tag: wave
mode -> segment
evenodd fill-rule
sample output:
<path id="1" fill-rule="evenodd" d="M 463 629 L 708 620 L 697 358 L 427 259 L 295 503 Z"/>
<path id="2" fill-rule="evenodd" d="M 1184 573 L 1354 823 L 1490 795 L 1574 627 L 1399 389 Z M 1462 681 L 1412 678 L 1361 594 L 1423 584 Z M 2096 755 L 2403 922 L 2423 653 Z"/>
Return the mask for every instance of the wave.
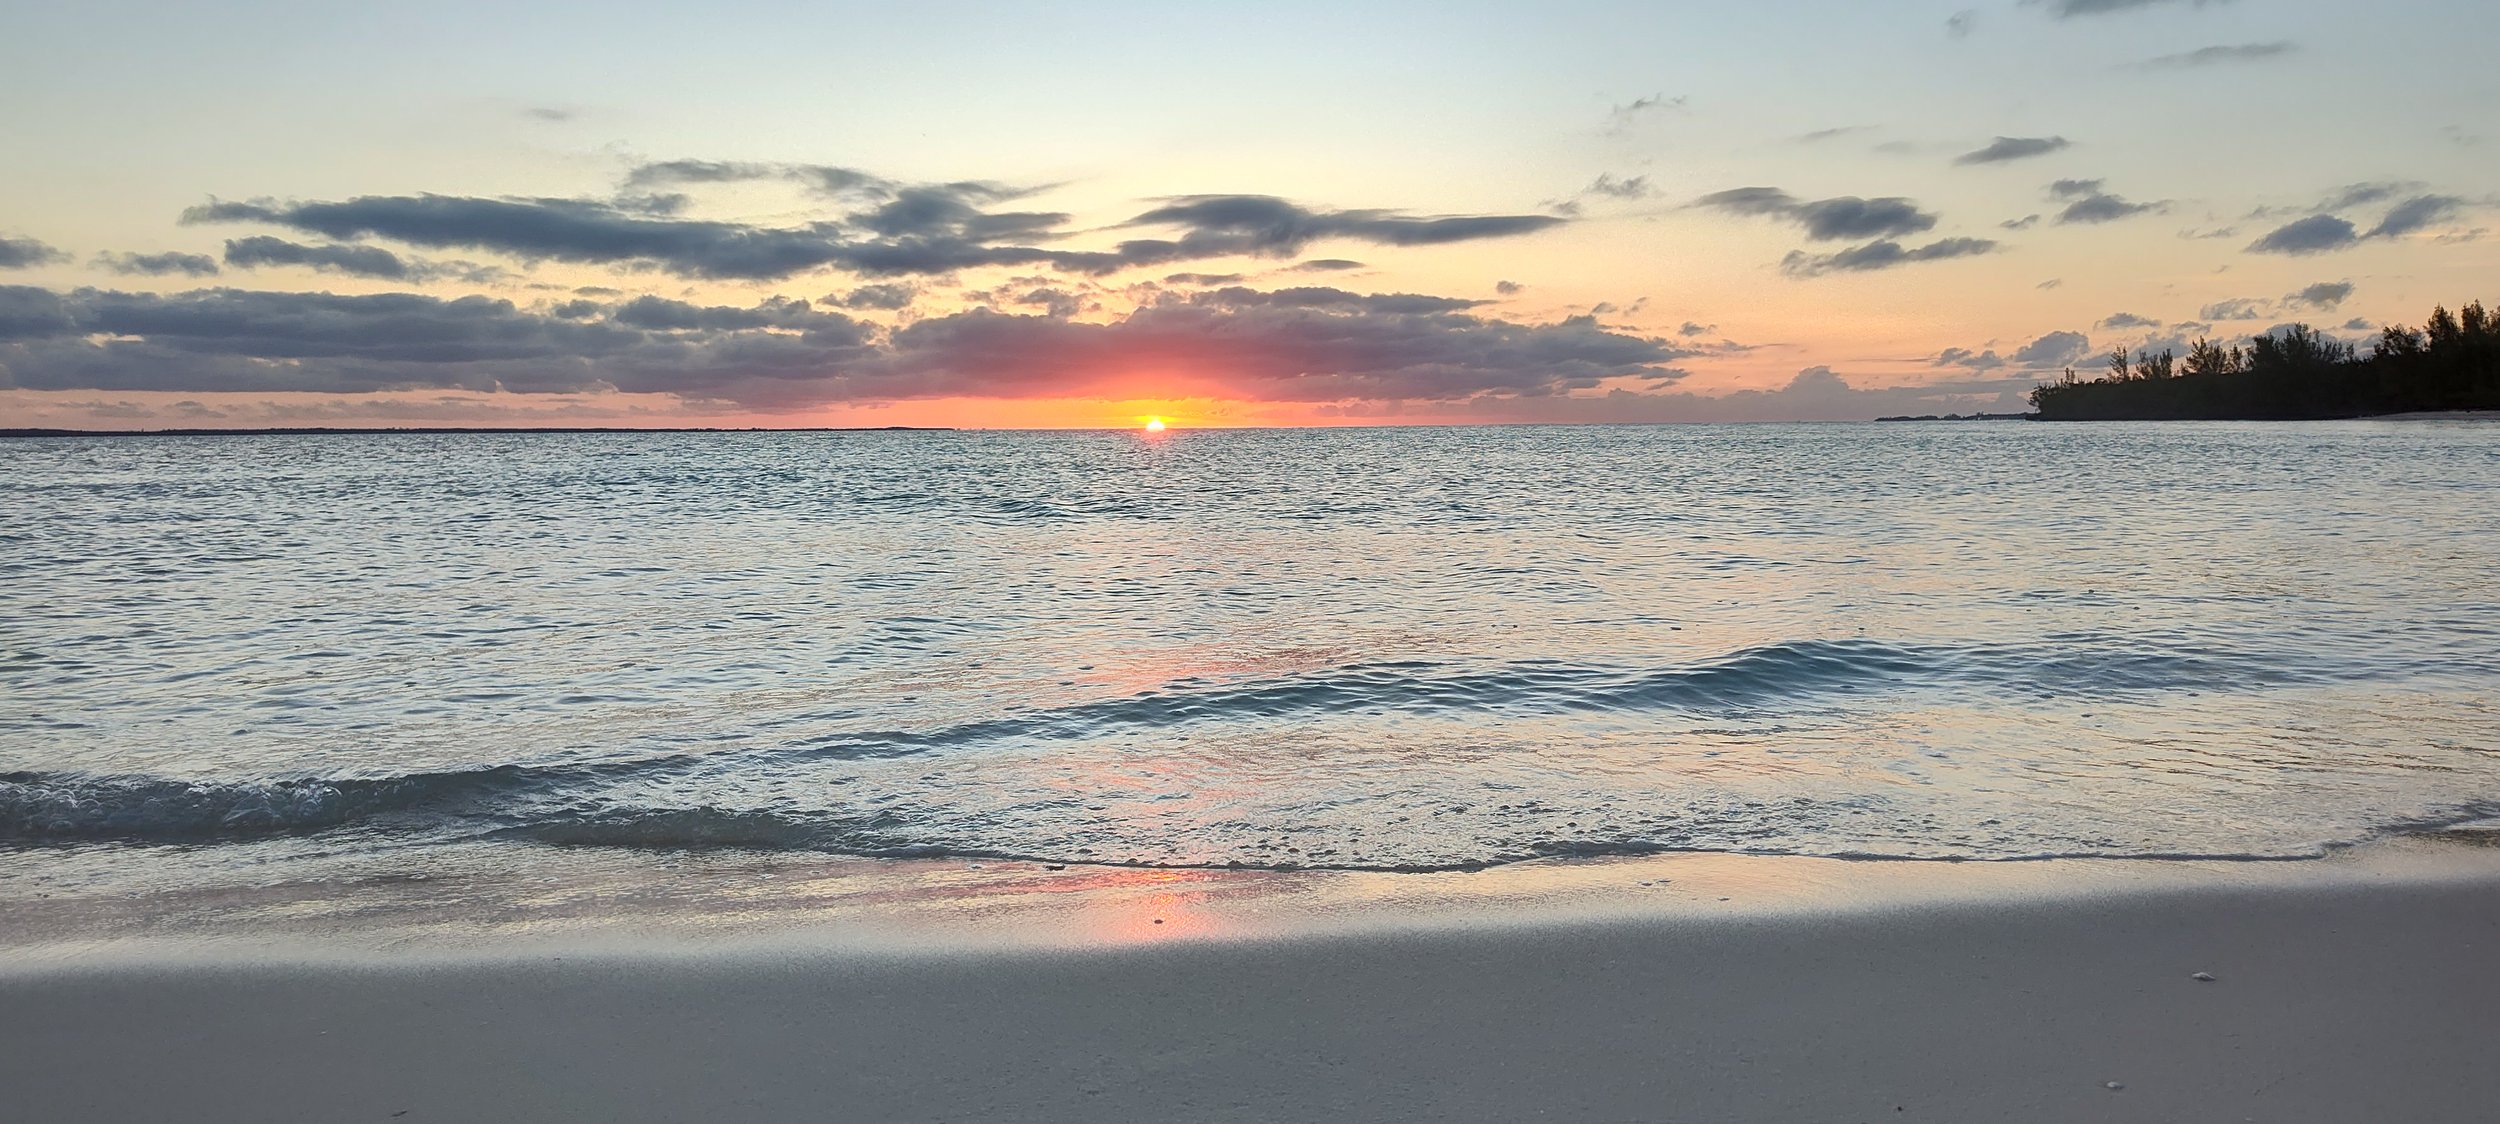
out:
<path id="1" fill-rule="evenodd" d="M 186 843 L 310 834 L 396 817 L 431 817 L 459 830 L 515 833 L 551 842 L 660 848 L 738 846 L 892 854 L 930 847 L 890 822 L 837 822 L 811 808 L 764 813 L 703 807 L 615 808 L 601 794 L 616 782 L 643 782 L 699 798 L 719 778 L 734 786 L 737 771 L 834 760 L 913 756 L 1013 741 L 1081 740 L 1195 724 L 1287 722 L 1347 713 L 1482 715 L 1648 712 L 1743 718 L 1805 707 L 1834 696 L 1973 688 L 1998 696 L 2046 698 L 2303 683 L 2334 677 L 2336 669 L 2275 657 L 2125 649 L 2100 636 L 2062 636 L 2022 645 L 1917 645 L 1857 639 L 1788 641 L 1741 650 L 1713 660 L 1665 668 L 1627 669 L 1552 661 L 1522 661 L 1474 672 L 1425 661 L 1349 665 L 1277 680 L 1221 685 L 1182 681 L 1151 691 L 933 728 L 841 732 L 756 749 L 659 755 L 570 764 L 507 764 L 399 776 L 261 778 L 223 781 L 33 772 L 0 773 L 0 846 L 95 841 Z"/>

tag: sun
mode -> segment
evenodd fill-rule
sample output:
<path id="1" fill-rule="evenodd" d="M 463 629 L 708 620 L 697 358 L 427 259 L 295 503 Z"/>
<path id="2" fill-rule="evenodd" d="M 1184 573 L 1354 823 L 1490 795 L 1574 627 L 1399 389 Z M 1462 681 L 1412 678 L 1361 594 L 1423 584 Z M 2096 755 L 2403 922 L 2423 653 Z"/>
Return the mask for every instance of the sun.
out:
<path id="1" fill-rule="evenodd" d="M 1148 433 L 1162 433 L 1167 427 L 1162 418 L 1158 417 L 1148 418 L 1144 426 L 1144 431 Z"/>

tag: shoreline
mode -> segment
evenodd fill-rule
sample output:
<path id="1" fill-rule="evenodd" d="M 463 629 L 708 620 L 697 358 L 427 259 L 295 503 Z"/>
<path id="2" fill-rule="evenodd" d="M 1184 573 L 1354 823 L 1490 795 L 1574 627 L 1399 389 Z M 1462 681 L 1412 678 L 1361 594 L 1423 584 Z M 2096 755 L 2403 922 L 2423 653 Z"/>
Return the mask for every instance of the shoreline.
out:
<path id="1" fill-rule="evenodd" d="M 746 955 L 940 956 L 1111 951 L 1194 943 L 1226 945 L 1509 928 L 1879 915 L 1974 904 L 2064 906 L 2103 900 L 2228 892 L 2306 892 L 2389 884 L 2500 884 L 2500 819 L 2486 819 L 2297 858 L 2080 857 L 2013 860 L 1906 859 L 1701 852 L 1528 860 L 1472 870 L 1416 872 L 1145 867 L 961 858 L 882 858 L 762 851 L 643 853 L 495 841 L 429 851 L 423 872 L 390 853 L 308 876 L 132 891 L 116 878 L 80 887 L 68 862 L 26 864 L 0 885 L 0 979 L 166 965 L 462 963 L 531 958 L 552 953 L 699 958 Z M 106 854 L 116 868 L 134 856 Z"/>
<path id="2" fill-rule="evenodd" d="M 24 1120 L 1102 1120 L 1106 1119 L 2317 1120 L 2466 1118 L 2500 1099 L 2484 1045 L 2500 988 L 2500 847 L 2419 839 L 2296 863 L 1884 864 L 1726 856 L 1562 864 L 1493 886 L 1318 887 L 1272 872 L 1196 898 L 1134 884 L 1062 890 L 1041 901 L 993 876 L 936 884 L 879 926 L 776 924 L 772 912 L 684 929 L 555 925 L 464 947 L 389 931 L 369 948 L 273 946 L 262 932 L 225 947 L 100 950 L 0 973 L 0 1072 Z M 1127 918 L 1134 926 L 1066 929 L 1050 918 Z M 1661 898 L 1632 876 L 1664 874 L 1683 891 Z M 1263 931 L 1251 921 L 1283 911 L 1298 921 Z M 885 907 L 852 901 L 852 922 Z"/>

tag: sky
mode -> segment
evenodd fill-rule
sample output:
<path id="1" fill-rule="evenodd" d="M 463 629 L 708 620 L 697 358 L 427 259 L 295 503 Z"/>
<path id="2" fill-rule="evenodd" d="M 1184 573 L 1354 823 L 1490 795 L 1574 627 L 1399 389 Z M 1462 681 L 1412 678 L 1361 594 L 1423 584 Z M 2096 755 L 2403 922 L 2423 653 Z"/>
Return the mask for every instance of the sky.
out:
<path id="1" fill-rule="evenodd" d="M 2304 322 L 2352 341 L 2490 293 L 2500 260 L 2500 72 L 2488 65 L 2489 12 L 2465 0 L 2004 0 L 2000 2 L 1019 4 L 45 4 L 0 0 L 0 427 L 557 426 L 1173 426 L 1811 420 L 2023 409 L 2023 391 L 2069 366 L 2095 372 L 2111 350 L 2234 340 Z"/>

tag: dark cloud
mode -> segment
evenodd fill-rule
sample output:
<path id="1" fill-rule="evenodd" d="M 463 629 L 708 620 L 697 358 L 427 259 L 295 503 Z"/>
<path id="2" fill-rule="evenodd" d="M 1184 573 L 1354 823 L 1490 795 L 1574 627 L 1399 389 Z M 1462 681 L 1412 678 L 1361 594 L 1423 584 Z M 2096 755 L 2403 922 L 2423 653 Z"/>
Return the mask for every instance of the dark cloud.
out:
<path id="1" fill-rule="evenodd" d="M 2373 330 L 2375 326 L 2365 318 L 2356 317 L 2342 325 L 2342 331 L 2366 332 Z"/>
<path id="2" fill-rule="evenodd" d="M 1041 212 L 985 213 L 968 200 L 994 198 L 1009 189 L 978 183 L 893 187 L 875 204 L 836 221 L 781 228 L 646 214 L 597 200 L 437 196 L 364 196 L 338 202 L 214 202 L 186 210 L 184 222 L 261 222 L 345 240 L 373 237 L 425 247 L 491 251 L 519 258 L 659 269 L 690 278 L 769 280 L 830 268 L 868 275 L 932 274 L 983 266 L 1044 267 L 1097 275 L 1130 267 L 1234 255 L 1289 256 L 1318 240 L 1339 239 L 1397 246 L 1431 245 L 1531 233 L 1565 221 L 1541 215 L 1418 216 L 1390 210 L 1336 210 L 1306 207 L 1272 196 L 1218 195 L 1179 197 L 1125 224 L 1182 228 L 1178 239 L 1133 239 L 1096 252 L 1031 245 L 1062 237 L 1056 227 L 1068 216 Z M 640 170 L 673 178 L 750 178 L 780 167 L 680 162 Z M 846 225 L 870 237 L 849 236 Z"/>
<path id="3" fill-rule="evenodd" d="M 914 286 L 906 284 L 877 284 L 857 287 L 837 298 L 829 297 L 828 302 L 844 308 L 866 310 L 898 311 L 910 306 L 920 291 Z"/>
<path id="4" fill-rule="evenodd" d="M 1567 220 L 1545 215 L 1493 215 L 1415 216 L 1388 210 L 1332 210 L 1308 208 L 1271 195 L 1196 195 L 1177 197 L 1130 220 L 1127 225 L 1180 227 L 1186 231 L 1179 243 L 1180 252 L 1194 257 L 1227 254 L 1282 256 L 1297 253 L 1314 240 L 1337 238 L 1396 246 L 1432 245 L 1519 235 L 1551 228 Z"/>
<path id="5" fill-rule="evenodd" d="M 2349 281 L 2315 283 L 2277 299 L 2255 298 L 2231 298 L 2204 305 L 2197 314 L 2203 321 L 2246 321 L 2299 314 L 2303 310 L 2330 310 L 2337 307 L 2354 293 L 2357 287 Z M 2183 324 L 2178 326 L 2182 331 L 2205 328 L 2203 324 Z"/>
<path id="6" fill-rule="evenodd" d="M 1770 187 L 1745 187 L 1718 192 L 1701 197 L 1694 205 L 1740 214 L 1782 218 L 1804 227 L 1810 240 L 1824 241 L 1905 235 L 1926 231 L 1937 225 L 1937 215 L 1920 210 L 1913 201 L 1900 197 L 1865 198 L 1846 196 L 1807 201 Z"/>
<path id="7" fill-rule="evenodd" d="M 25 237 L 0 237 L 0 269 L 13 269 L 28 268 L 67 260 L 69 255 L 33 238 Z"/>
<path id="8" fill-rule="evenodd" d="M 2014 231 L 2026 230 L 2036 225 L 2042 218 L 2041 214 L 2033 213 L 2018 219 L 2001 221 L 1998 225 L 2003 229 Z"/>
<path id="9" fill-rule="evenodd" d="M 1365 263 L 1348 259 L 1316 259 L 1302 262 L 1292 267 L 1291 271 L 1302 272 L 1337 272 L 1364 268 Z"/>
<path id="10" fill-rule="evenodd" d="M 2252 220 L 2276 218 L 2288 215 L 2325 215 L 2386 202 L 2403 196 L 2421 193 L 2428 185 L 2418 180 L 2358 181 L 2334 189 L 2313 204 L 2302 206 L 2261 206 L 2251 211 L 2246 217 Z"/>
<path id="11" fill-rule="evenodd" d="M 2039 137 L 2018 137 L 1998 136 L 1988 145 L 1955 158 L 1954 163 L 1958 165 L 1973 165 L 2005 162 L 2044 155 L 2071 147 L 2071 142 L 2061 136 Z"/>
<path id="12" fill-rule="evenodd" d="M 2331 309 L 2339 305 L 2355 291 L 2355 285 L 2350 282 L 2320 282 L 2308 286 L 2287 297 L 2288 302 L 2321 309 Z"/>
<path id="13" fill-rule="evenodd" d="M 1693 321 L 1685 321 L 1676 330 L 1678 335 L 1687 338 L 1691 338 L 1717 331 L 1717 325 L 1706 325 Z"/>
<path id="14" fill-rule="evenodd" d="M 643 163 L 629 170 L 621 185 L 626 192 L 647 191 L 660 188 L 760 181 L 786 181 L 827 197 L 875 200 L 891 199 L 914 186 L 857 169 L 837 165 L 688 160 Z M 954 183 L 915 185 L 924 189 L 943 192 L 962 199 L 998 202 L 1038 191 L 986 181 L 959 181 Z"/>
<path id="15" fill-rule="evenodd" d="M 1017 305 L 1042 309 L 1045 315 L 1057 318 L 1072 317 L 1083 311 L 1088 303 L 1082 295 L 1061 289 L 1039 286 L 1015 297 L 1012 302 Z"/>
<path id="16" fill-rule="evenodd" d="M 2089 349 L 2089 340 L 2083 333 L 2071 331 L 2055 331 L 2043 335 L 2016 350 L 2013 358 L 2016 363 L 2028 369 L 2041 370 L 2057 368 L 2071 363 L 2082 357 Z"/>
<path id="17" fill-rule="evenodd" d="M 2053 17 L 2060 19 L 2119 13 L 2144 9 L 2170 4 L 2185 3 L 2195 7 L 2203 7 L 2213 3 L 2222 3 L 2228 0 L 2024 0 L 2028 3 L 2045 6 Z"/>
<path id="18" fill-rule="evenodd" d="M 31 389 L 356 392 L 421 388 L 553 392 L 606 389 L 667 393 L 760 409 L 959 395 L 1034 397 L 1096 392 L 1142 373 L 1188 372 L 1229 394 L 1258 399 L 1319 402 L 1355 398 L 1451 399 L 1477 395 L 1552 395 L 1618 377 L 1669 379 L 1688 348 L 1604 328 L 1589 316 L 1533 325 L 1478 315 L 1476 301 L 1419 294 L 1365 294 L 1326 288 L 1165 293 L 1109 324 L 981 309 L 922 320 L 889 333 L 792 299 L 739 308 L 646 297 L 611 306 L 530 311 L 485 296 L 445 299 L 404 293 L 359 296 L 210 289 L 169 296 L 84 289 L 67 292 L 0 286 L 0 367 L 14 386 Z M 1021 296 L 1047 309 L 1063 294 L 1038 286 Z"/>
<path id="19" fill-rule="evenodd" d="M 524 259 L 597 264 L 651 263 L 683 275 L 722 278 L 765 278 L 785 276 L 839 262 L 842 247 L 825 229 L 765 229 L 730 223 L 647 217 L 594 201 L 557 199 L 495 199 L 427 195 L 357 197 L 342 202 L 272 203 L 214 202 L 186 210 L 184 223 L 263 222 L 341 239 L 380 237 L 419 246 L 492 251 Z"/>
<path id="20" fill-rule="evenodd" d="M 1219 274 L 1183 272 L 1167 275 L 1163 281 L 1168 284 L 1212 286 L 1232 284 L 1244 280 L 1245 275 L 1237 273 Z"/>
<path id="21" fill-rule="evenodd" d="M 1793 277 L 1813 277 L 1835 272 L 1856 272 L 1886 269 L 1908 264 L 1985 254 L 1995 250 L 1998 244 L 1990 240 L 1967 238 L 1948 238 L 1914 248 L 1906 248 L 1890 240 L 1879 241 L 1829 255 L 1808 255 L 1801 251 L 1789 253 L 1781 263 L 1782 271 Z"/>
<path id="22" fill-rule="evenodd" d="M 2051 183 L 2047 190 L 2050 198 L 2067 201 L 2056 221 L 2060 224 L 2097 224 L 2168 209 L 2167 201 L 2136 203 L 2102 190 L 2105 181 L 2100 179 L 2061 179 Z"/>
<path id="23" fill-rule="evenodd" d="M 2160 326 L 2161 320 L 2125 312 L 2114 313 L 2100 321 L 2096 327 L 2119 329 L 2154 328 Z"/>
<path id="24" fill-rule="evenodd" d="M 2345 185 L 2310 208 L 2307 213 L 2322 214 L 2386 201 L 2426 186 L 2418 181 L 2371 181 Z"/>
<path id="25" fill-rule="evenodd" d="M 2035 288 L 2044 291 L 2057 289 L 2063 285 L 2062 278 L 2051 278 L 2035 284 Z"/>
<path id="26" fill-rule="evenodd" d="M 165 276 L 178 274 L 195 277 L 217 275 L 220 271 L 216 260 L 206 255 L 178 252 L 147 253 L 102 253 L 94 259 L 94 266 L 125 275 Z"/>
<path id="27" fill-rule="evenodd" d="M 2001 370 L 2049 371 L 2070 365 L 2089 351 L 2090 342 L 2082 332 L 2054 331 L 2043 335 L 2016 349 L 2011 357 L 2003 356 L 1993 349 L 1975 351 L 1969 348 L 1948 348 L 1928 361 L 1934 367 L 1951 367 L 1978 372 Z"/>
<path id="28" fill-rule="evenodd" d="M 1233 308 L 1256 307 L 1323 308 L 1372 313 L 1406 314 L 1462 311 L 1484 305 L 1486 301 L 1417 294 L 1360 294 L 1336 288 L 1312 286 L 1266 291 L 1234 286 L 1195 295 L 1192 299 L 1201 304 Z"/>
<path id="29" fill-rule="evenodd" d="M 853 323 L 840 315 L 816 312 L 808 301 L 788 299 L 769 300 L 751 308 L 700 305 L 646 294 L 607 310 L 611 322 L 631 327 L 659 331 L 731 332 L 767 328 L 813 329 L 830 327 L 847 333 Z"/>
<path id="30" fill-rule="evenodd" d="M 2168 203 L 2160 201 L 2139 203 L 2129 201 L 2116 194 L 2094 194 L 2075 201 L 2060 211 L 2057 221 L 2060 225 L 2081 223 L 2092 224 L 2108 222 L 2147 213 L 2159 212 L 2167 209 Z"/>
<path id="31" fill-rule="evenodd" d="M 1526 288 L 1523 284 L 1508 280 L 1501 280 L 1496 282 L 1495 289 L 1498 295 L 1511 296 L 1520 293 Z"/>
<path id="32" fill-rule="evenodd" d="M 2259 61 L 2294 53 L 2299 47 L 2290 41 L 2271 42 L 2208 46 L 2191 51 L 2155 57 L 2135 65 L 2140 69 L 2185 69 L 2225 63 Z"/>
<path id="33" fill-rule="evenodd" d="M 2366 238 L 2395 237 L 2421 229 L 2432 224 L 2454 218 L 2461 214 L 2466 201 L 2458 197 L 2442 195 L 2422 195 L 2407 200 L 2391 209 L 2377 226 L 2362 236 Z"/>
<path id="34" fill-rule="evenodd" d="M 1947 348 L 1931 360 L 1930 365 L 1937 367 L 1955 367 L 1976 371 L 1985 371 L 2003 368 L 2008 362 L 1993 349 L 1977 352 L 1967 348 Z"/>
<path id="35" fill-rule="evenodd" d="M 305 245 L 267 236 L 253 236 L 226 241 L 223 260 L 229 266 L 248 269 L 271 265 L 297 265 L 358 276 L 395 280 L 410 280 L 415 273 L 410 264 L 391 252 L 377 247 L 344 245 Z"/>
<path id="36" fill-rule="evenodd" d="M 2358 239 L 2354 225 L 2336 216 L 2321 214 L 2298 220 L 2280 226 L 2246 247 L 2247 252 L 2293 255 L 2318 254 L 2346 248 L 2356 243 Z"/>

